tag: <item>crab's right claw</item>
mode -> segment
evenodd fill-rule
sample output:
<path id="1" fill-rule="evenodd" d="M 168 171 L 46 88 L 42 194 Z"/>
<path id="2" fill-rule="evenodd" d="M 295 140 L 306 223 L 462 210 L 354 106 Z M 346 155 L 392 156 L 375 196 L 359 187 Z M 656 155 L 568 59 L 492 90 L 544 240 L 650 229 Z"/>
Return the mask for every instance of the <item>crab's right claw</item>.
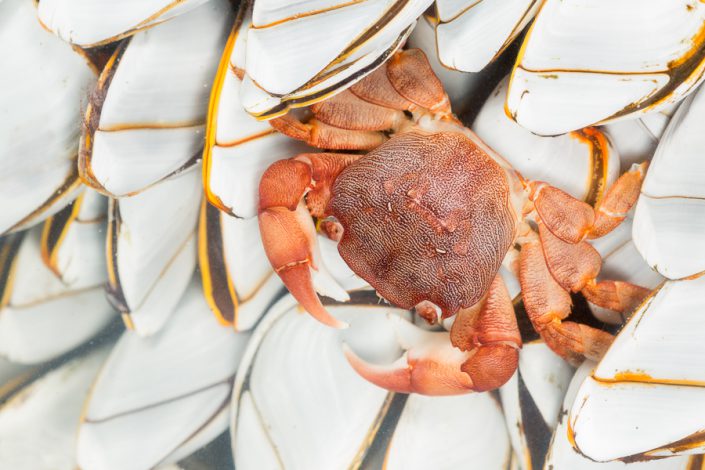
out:
<path id="1" fill-rule="evenodd" d="M 308 164 L 296 160 L 283 160 L 275 163 L 266 170 L 260 181 L 259 224 L 263 245 L 269 261 L 289 291 L 305 310 L 322 323 L 335 328 L 344 328 L 348 325 L 332 316 L 323 306 L 315 290 L 312 273 L 319 268 L 315 265 L 316 239 L 315 227 L 303 201 L 303 197 L 311 182 L 311 170 Z"/>

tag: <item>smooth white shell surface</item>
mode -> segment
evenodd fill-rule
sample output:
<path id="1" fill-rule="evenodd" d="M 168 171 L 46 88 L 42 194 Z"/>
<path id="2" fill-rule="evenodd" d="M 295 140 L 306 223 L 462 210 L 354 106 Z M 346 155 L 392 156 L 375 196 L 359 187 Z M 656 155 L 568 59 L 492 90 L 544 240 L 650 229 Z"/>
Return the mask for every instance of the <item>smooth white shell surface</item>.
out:
<path id="1" fill-rule="evenodd" d="M 111 234 L 116 231 L 112 245 L 114 251 L 112 268 L 115 272 L 117 281 L 126 305 L 120 307 L 130 314 L 132 326 L 140 335 L 148 335 L 157 331 L 163 326 L 188 284 L 196 264 L 196 227 L 202 192 L 200 174 L 197 167 L 159 183 L 135 196 L 118 200 L 113 200 Z"/>
<path id="2" fill-rule="evenodd" d="M 95 278 L 85 277 L 73 285 L 66 285 L 43 263 L 40 250 L 41 227 L 36 227 L 25 235 L 15 259 L 10 261 L 14 264 L 8 295 L 8 303 L 0 308 L 0 353 L 14 361 L 24 363 L 38 363 L 52 359 L 78 346 L 95 335 L 115 317 L 115 312 L 106 299 L 104 289 L 105 274 L 101 273 Z M 93 252 L 92 256 L 102 256 L 102 252 Z"/>
<path id="3" fill-rule="evenodd" d="M 540 135 L 557 135 L 594 124 L 662 108 L 680 100 L 702 80 L 705 66 L 703 36 L 705 16 L 705 4 L 688 0 L 548 0 L 543 4 L 527 37 L 513 72 L 507 102 L 508 111 L 519 124 Z"/>
<path id="4" fill-rule="evenodd" d="M 445 397 L 432 397 L 415 394 L 409 395 L 387 451 L 384 466 L 385 470 L 423 470 L 431 468 L 442 470 L 454 470 L 468 465 L 485 470 L 506 470 L 511 456 L 511 448 L 500 406 L 493 397 L 485 393 Z M 481 432 L 476 433 L 472 439 L 468 439 L 468 429 L 478 429 L 478 423 L 481 427 Z"/>
<path id="5" fill-rule="evenodd" d="M 92 146 L 88 171 L 103 191 L 117 197 L 133 194 L 194 163 L 201 152 L 207 107 L 212 82 L 232 21 L 231 4 L 226 0 L 213 0 L 174 20 L 137 34 L 132 38 L 114 67 L 103 73 L 112 73 L 100 113 L 99 124 L 91 140 Z"/>
<path id="6" fill-rule="evenodd" d="M 85 58 L 73 51 L 71 47 L 41 28 L 36 19 L 36 12 L 31 1 L 7 0 L 0 3 L 0 54 L 3 58 L 3 72 L 0 77 L 0 140 L 0 235 L 25 220 L 32 223 L 39 221 L 64 207 L 71 200 L 60 196 L 60 192 L 75 196 L 69 189 L 76 186 L 75 159 L 81 122 L 81 110 L 86 101 L 87 93 L 96 77 Z"/>
<path id="7" fill-rule="evenodd" d="M 0 467 L 21 470 L 72 470 L 76 468 L 76 433 L 84 403 L 94 379 L 105 359 L 110 348 L 105 346 L 71 361 L 47 373 L 19 392 L 0 408 Z"/>
<path id="8" fill-rule="evenodd" d="M 626 463 L 619 461 L 605 462 L 595 462 L 584 456 L 574 449 L 569 439 L 568 414 L 581 384 L 590 374 L 595 366 L 594 362 L 586 361 L 576 372 L 565 396 L 561 410 L 561 418 L 555 430 L 546 462 L 546 468 L 578 470 L 684 470 L 692 468 L 688 457 L 675 457 L 651 461 L 647 461 Z"/>
<path id="9" fill-rule="evenodd" d="M 506 384 L 500 388 L 500 393 L 504 417 L 514 452 L 522 469 L 530 469 L 543 463 L 548 446 L 551 434 L 559 418 L 560 405 L 573 373 L 573 369 L 542 342 L 532 342 L 523 345 L 519 358 L 519 369 Z"/>
<path id="10" fill-rule="evenodd" d="M 38 13 L 39 19 L 44 26 L 66 41 L 85 47 L 89 47 L 113 41 L 164 21 L 186 12 L 208 0 L 122 0 L 118 2 L 111 0 L 45 0 L 39 3 Z"/>
<path id="11" fill-rule="evenodd" d="M 291 297 L 287 296 L 272 307 L 254 333 L 237 379 L 234 394 L 233 446 L 236 465 L 241 469 L 280 468 L 292 469 L 329 468 L 347 468 L 365 452 L 391 396 L 388 392 L 366 382 L 353 371 L 343 356 L 342 340 L 368 360 L 379 362 L 389 361 L 401 355 L 387 313 L 401 312 L 389 307 L 357 303 L 354 298 L 350 305 L 328 305 L 329 312 L 352 325 L 342 332 L 322 325 L 300 310 Z"/>
<path id="12" fill-rule="evenodd" d="M 702 316 L 705 279 L 701 278 L 685 281 L 669 281 L 651 298 L 644 303 L 620 333 L 597 368 L 581 387 L 571 411 L 570 421 L 578 448 L 590 458 L 601 461 L 632 456 L 661 456 L 702 452 L 702 445 L 698 439 L 688 444 L 689 437 L 700 435 L 705 416 L 701 405 L 705 397 L 705 379 L 700 360 L 704 352 Z"/>
<path id="13" fill-rule="evenodd" d="M 107 276 L 105 252 L 105 240 L 107 221 L 107 199 L 92 189 L 84 187 L 82 192 L 70 207 L 63 210 L 71 212 L 68 221 L 64 223 L 61 217 L 55 217 L 48 222 L 52 226 L 62 224 L 62 232 L 58 242 L 52 245 L 53 250 L 50 256 L 49 266 L 60 278 L 63 283 L 68 286 L 80 286 L 101 284 L 107 281 Z M 49 239 L 46 225 L 42 237 L 43 251 L 46 243 L 44 235 Z"/>
<path id="14" fill-rule="evenodd" d="M 634 242 L 648 264 L 664 276 L 671 279 L 677 279 L 693 275 L 705 270 L 705 186 L 705 161 L 702 157 L 705 152 L 705 135 L 702 131 L 702 123 L 705 118 L 705 92 L 699 91 L 683 103 L 675 114 L 661 140 L 646 176 L 636 208 L 633 231 Z"/>
<path id="15" fill-rule="evenodd" d="M 223 431 L 227 423 L 221 416 L 227 405 L 235 372 L 249 336 L 220 326 L 213 317 L 204 299 L 199 285 L 194 281 L 184 295 L 170 320 L 160 332 L 148 338 L 142 338 L 127 330 L 119 340 L 95 383 L 79 433 L 78 444 L 78 460 L 83 469 L 149 469 L 161 462 L 183 445 L 191 445 L 195 435 L 215 419 L 220 423 L 216 431 L 211 430 L 205 434 L 213 437 Z"/>
<path id="16" fill-rule="evenodd" d="M 468 0 L 464 2 L 440 0 L 436 2 L 440 22 L 436 28 L 437 41 L 440 60 L 446 67 L 465 72 L 478 72 L 498 56 L 533 18 L 541 3 L 537 0 Z"/>
<path id="17" fill-rule="evenodd" d="M 471 127 L 483 141 L 521 173 L 524 178 L 546 182 L 565 191 L 579 199 L 586 199 L 591 193 L 594 179 L 604 181 L 607 187 L 618 178 L 620 167 L 619 155 L 600 131 L 589 134 L 582 132 L 574 132 L 556 137 L 543 137 L 535 135 L 523 128 L 507 116 L 504 109 L 504 98 L 508 90 L 509 78 L 505 78 L 496 88 L 482 107 Z M 595 158 L 599 158 L 600 167 L 596 166 Z M 602 171 L 602 175 L 594 173 Z"/>

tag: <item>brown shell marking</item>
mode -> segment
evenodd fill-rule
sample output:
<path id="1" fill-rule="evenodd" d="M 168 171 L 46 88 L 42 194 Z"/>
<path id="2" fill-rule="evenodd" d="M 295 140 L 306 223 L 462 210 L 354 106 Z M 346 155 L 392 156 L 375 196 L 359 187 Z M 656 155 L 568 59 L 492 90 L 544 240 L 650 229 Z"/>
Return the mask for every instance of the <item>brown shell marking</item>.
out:
<path id="1" fill-rule="evenodd" d="M 515 225 L 509 201 L 509 189 L 505 173 L 497 163 L 463 134 L 454 132 L 431 133 L 417 130 L 395 137 L 343 171 L 334 185 L 331 210 L 345 228 L 339 247 L 340 253 L 351 269 L 367 281 L 386 299 L 404 308 L 411 308 L 425 299 L 439 306 L 445 316 L 453 315 L 459 308 L 472 306 L 479 301 L 488 289 L 514 237 Z"/>

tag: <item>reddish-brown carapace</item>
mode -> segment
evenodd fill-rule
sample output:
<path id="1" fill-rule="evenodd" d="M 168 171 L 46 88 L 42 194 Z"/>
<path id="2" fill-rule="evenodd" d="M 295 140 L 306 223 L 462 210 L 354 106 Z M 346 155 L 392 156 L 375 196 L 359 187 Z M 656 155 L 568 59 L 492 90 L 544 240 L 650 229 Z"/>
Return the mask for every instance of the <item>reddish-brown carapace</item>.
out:
<path id="1" fill-rule="evenodd" d="M 319 321 L 338 328 L 343 325 L 326 311 L 313 287 L 317 268 L 316 231 L 311 216 L 325 221 L 326 232 L 339 242 L 338 249 L 345 262 L 386 300 L 403 308 L 413 308 L 426 319 L 456 315 L 449 342 L 418 345 L 408 350 L 404 361 L 387 367 L 371 365 L 346 349 L 349 362 L 363 377 L 390 390 L 443 395 L 495 389 L 507 381 L 516 370 L 521 339 L 508 291 L 498 272 L 503 262 L 520 280 L 525 308 L 534 328 L 554 351 L 572 363 L 601 357 L 613 338 L 608 332 L 565 320 L 571 310 L 571 292 L 582 292 L 591 302 L 618 311 L 629 311 L 649 290 L 619 281 L 596 281 L 602 259 L 585 238 L 602 236 L 618 225 L 635 202 L 645 169 L 641 165 L 624 174 L 609 190 L 597 209 L 544 182 L 526 180 L 452 115 L 448 98 L 421 50 L 405 50 L 394 55 L 385 65 L 347 90 L 310 108 L 310 118 L 305 122 L 292 113 L 271 122 L 280 132 L 327 150 L 370 150 L 368 154 L 310 153 L 274 163 L 264 174 L 260 183 L 259 224 L 265 249 L 272 265 L 296 299 Z"/>

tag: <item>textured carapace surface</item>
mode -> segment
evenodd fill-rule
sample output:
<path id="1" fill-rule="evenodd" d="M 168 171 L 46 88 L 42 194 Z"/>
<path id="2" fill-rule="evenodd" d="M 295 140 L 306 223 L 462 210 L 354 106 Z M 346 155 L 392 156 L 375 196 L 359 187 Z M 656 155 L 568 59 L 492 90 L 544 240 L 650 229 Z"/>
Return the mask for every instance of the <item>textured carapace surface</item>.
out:
<path id="1" fill-rule="evenodd" d="M 496 162 L 463 134 L 456 132 L 431 133 L 416 130 L 397 136 L 345 169 L 335 182 L 331 207 L 333 214 L 344 226 L 344 234 L 339 246 L 340 254 L 353 270 L 372 285 L 385 299 L 409 309 L 423 300 L 428 300 L 439 306 L 445 317 L 454 314 L 459 308 L 474 305 L 487 291 L 514 238 L 515 224 L 509 201 L 509 189 L 504 171 Z"/>

